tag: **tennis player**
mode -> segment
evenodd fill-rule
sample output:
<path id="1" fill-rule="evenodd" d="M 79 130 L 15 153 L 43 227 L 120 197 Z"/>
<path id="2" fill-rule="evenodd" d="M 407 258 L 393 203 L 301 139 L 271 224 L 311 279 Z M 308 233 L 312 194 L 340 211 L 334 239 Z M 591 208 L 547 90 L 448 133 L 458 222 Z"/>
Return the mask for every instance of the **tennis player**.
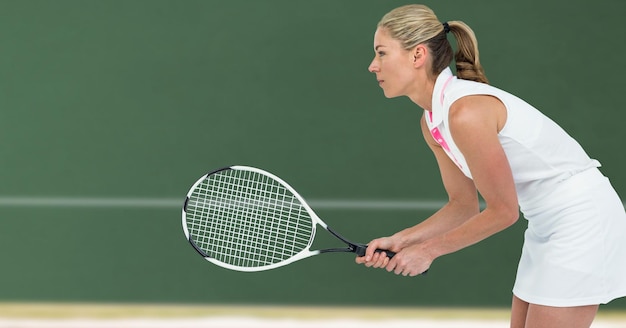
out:
<path id="1" fill-rule="evenodd" d="M 374 73 L 386 97 L 406 96 L 424 110 L 421 126 L 425 140 L 434 153 L 449 200 L 439 211 L 417 225 L 370 242 L 365 256 L 356 258 L 357 263 L 407 276 L 417 275 L 427 270 L 435 259 L 474 244 L 510 226 L 517 221 L 521 210 L 528 223 L 513 292 L 511 327 L 590 327 L 600 305 L 626 295 L 626 214 L 622 203 L 609 181 L 599 170 L 600 163 L 589 157 L 579 144 L 558 125 L 529 104 L 513 95 L 489 85 L 481 64 L 474 32 L 462 21 L 440 22 L 431 9 L 422 5 L 408 5 L 394 9 L 381 19 L 374 36 L 375 56 L 368 69 Z M 459 50 L 454 54 L 447 37 L 450 31 L 456 39 Z M 382 253 L 374 253 L 377 248 L 393 251 L 398 254 L 390 260 Z M 486 207 L 480 211 L 477 191 L 485 199 Z M 456 64 L 456 77 L 449 67 L 454 56 Z"/>

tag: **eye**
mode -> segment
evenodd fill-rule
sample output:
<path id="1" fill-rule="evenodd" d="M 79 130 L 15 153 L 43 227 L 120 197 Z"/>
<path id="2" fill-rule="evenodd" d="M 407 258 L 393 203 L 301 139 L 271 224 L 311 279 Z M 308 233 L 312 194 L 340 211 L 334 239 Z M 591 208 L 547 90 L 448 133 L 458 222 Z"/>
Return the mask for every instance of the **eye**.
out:
<path id="1" fill-rule="evenodd" d="M 383 51 L 378 51 L 378 56 L 381 57 L 385 55 L 386 53 Z"/>

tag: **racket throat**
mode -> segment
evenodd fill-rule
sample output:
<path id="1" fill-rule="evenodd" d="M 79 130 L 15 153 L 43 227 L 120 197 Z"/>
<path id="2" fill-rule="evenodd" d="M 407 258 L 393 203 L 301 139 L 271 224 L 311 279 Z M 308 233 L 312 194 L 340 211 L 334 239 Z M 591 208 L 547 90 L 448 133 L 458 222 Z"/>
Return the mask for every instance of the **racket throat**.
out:
<path id="1" fill-rule="evenodd" d="M 351 242 L 335 231 L 331 228 L 327 226 L 326 229 L 333 235 L 348 245 L 348 248 L 334 248 L 323 250 L 321 252 L 351 252 L 356 254 L 359 256 L 364 256 L 366 251 L 367 245 L 362 244 L 358 244 Z"/>
<path id="2" fill-rule="evenodd" d="M 360 257 L 365 256 L 367 245 L 357 244 L 352 244 L 350 248 L 353 250 L 351 251 L 355 253 Z"/>

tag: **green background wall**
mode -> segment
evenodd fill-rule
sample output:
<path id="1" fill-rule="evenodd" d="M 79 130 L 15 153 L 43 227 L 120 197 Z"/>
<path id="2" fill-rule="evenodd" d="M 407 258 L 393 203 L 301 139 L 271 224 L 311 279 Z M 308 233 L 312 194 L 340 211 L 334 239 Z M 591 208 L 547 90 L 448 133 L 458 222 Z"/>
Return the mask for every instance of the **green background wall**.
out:
<path id="1" fill-rule="evenodd" d="M 234 163 L 262 167 L 286 179 L 308 200 L 445 200 L 434 160 L 421 138 L 417 122 L 422 111 L 406 99 L 386 99 L 367 68 L 373 56 L 372 44 L 375 25 L 384 13 L 408 1 L 341 0 L 192 1 L 136 0 L 84 1 L 4 0 L 0 4 L 0 301 L 137 302 L 418 305 L 447 306 L 508 306 L 525 223 L 522 219 L 515 226 L 477 245 L 437 260 L 427 277 L 405 278 L 355 265 L 351 255 L 336 254 L 317 257 L 269 272 L 250 274 L 227 271 L 202 260 L 184 240 L 180 222 L 180 206 L 187 189 L 203 172 Z M 481 59 L 491 83 L 530 101 L 579 140 L 591 156 L 599 159 L 620 195 L 626 196 L 624 106 L 625 2 L 621 0 L 587 1 L 424 1 L 444 20 L 463 20 L 475 30 L 480 43 Z M 364 241 L 411 225 L 433 213 L 433 209 L 336 209 L 320 207 L 317 214 L 349 238 Z M 45 204 L 40 201 L 57 197 L 77 201 L 76 197 L 164 200 L 153 206 Z M 626 301 L 618 300 L 609 307 L 626 309 Z"/>

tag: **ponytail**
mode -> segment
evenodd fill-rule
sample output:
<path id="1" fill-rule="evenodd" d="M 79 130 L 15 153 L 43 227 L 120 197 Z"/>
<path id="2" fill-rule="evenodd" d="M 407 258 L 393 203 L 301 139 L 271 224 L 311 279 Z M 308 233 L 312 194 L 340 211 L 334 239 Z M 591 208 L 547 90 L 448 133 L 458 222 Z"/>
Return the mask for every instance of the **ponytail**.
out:
<path id="1" fill-rule="evenodd" d="M 479 59 L 479 51 L 476 37 L 472 29 L 467 25 L 461 21 L 451 21 L 447 23 L 457 42 L 458 51 L 455 54 L 456 70 L 456 74 L 459 78 L 488 84 L 488 80 Z"/>

